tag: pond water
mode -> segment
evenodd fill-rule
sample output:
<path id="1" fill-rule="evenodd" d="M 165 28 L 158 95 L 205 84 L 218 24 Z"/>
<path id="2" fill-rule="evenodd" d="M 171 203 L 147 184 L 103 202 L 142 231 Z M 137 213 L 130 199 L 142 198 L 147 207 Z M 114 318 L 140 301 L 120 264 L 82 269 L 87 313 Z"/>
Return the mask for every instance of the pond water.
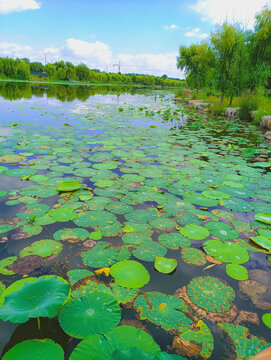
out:
<path id="1" fill-rule="evenodd" d="M 174 94 L 167 91 L 125 87 L 49 86 L 32 86 L 28 84 L 0 83 L 0 272 L 2 313 L 0 309 L 0 346 L 3 354 L 22 341 L 30 339 L 52 339 L 64 349 L 66 359 L 93 359 L 78 355 L 74 349 L 86 336 L 77 335 L 80 329 L 71 329 L 67 323 L 79 322 L 79 328 L 84 326 L 79 314 L 71 314 L 66 320 L 64 312 L 50 318 L 40 315 L 40 326 L 33 315 L 19 321 L 20 304 L 11 322 L 7 315 L 14 304 L 7 304 L 10 295 L 29 285 L 29 278 L 56 275 L 71 283 L 71 296 L 76 299 L 89 293 L 112 298 L 121 313 L 120 325 L 142 329 L 154 339 L 146 346 L 131 338 L 133 345 L 128 343 L 130 328 L 122 328 L 127 331 L 126 340 L 119 336 L 117 350 L 138 347 L 149 355 L 141 353 L 142 359 L 248 359 L 271 344 L 271 314 L 271 275 L 270 271 L 271 229 L 271 179 L 270 144 L 265 142 L 260 130 L 253 125 L 192 112 L 173 102 Z M 97 312 L 97 327 L 104 322 L 113 333 L 119 322 L 111 326 L 113 315 L 107 319 L 98 309 L 87 308 L 86 313 L 91 317 Z M 96 359 L 119 359 L 99 354 L 104 345 L 95 342 Z M 260 213 L 268 214 L 256 221 L 254 217 Z M 19 280 L 21 285 L 16 288 L 8 287 Z M 163 352 L 158 354 L 154 340 Z M 46 296 L 53 297 L 55 293 L 50 290 Z M 89 270 L 69 272 L 74 269 Z"/>

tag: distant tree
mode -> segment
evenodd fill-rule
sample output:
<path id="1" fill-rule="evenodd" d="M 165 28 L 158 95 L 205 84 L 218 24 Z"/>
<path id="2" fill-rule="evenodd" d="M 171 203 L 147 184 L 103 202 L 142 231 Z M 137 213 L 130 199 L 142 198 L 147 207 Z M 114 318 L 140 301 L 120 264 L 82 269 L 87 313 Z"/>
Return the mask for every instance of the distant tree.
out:
<path id="1" fill-rule="evenodd" d="M 65 68 L 61 67 L 59 67 L 57 71 L 57 78 L 61 80 L 65 80 L 66 78 L 66 72 Z"/>
<path id="2" fill-rule="evenodd" d="M 44 68 L 44 70 L 49 77 L 49 78 L 54 79 L 57 77 L 57 73 L 56 66 L 52 64 L 46 64 Z"/>
<path id="3" fill-rule="evenodd" d="M 16 76 L 18 79 L 25 80 L 29 79 L 30 75 L 30 68 L 29 64 L 28 64 L 24 61 L 20 61 L 17 66 L 17 72 Z"/>
<path id="4" fill-rule="evenodd" d="M 44 70 L 44 65 L 40 62 L 32 62 L 28 65 L 30 65 L 30 72 L 33 73 L 42 73 Z"/>
<path id="5" fill-rule="evenodd" d="M 79 64 L 81 65 L 76 66 L 76 75 L 79 81 L 89 81 L 90 77 L 90 71 L 88 67 L 84 64 Z"/>

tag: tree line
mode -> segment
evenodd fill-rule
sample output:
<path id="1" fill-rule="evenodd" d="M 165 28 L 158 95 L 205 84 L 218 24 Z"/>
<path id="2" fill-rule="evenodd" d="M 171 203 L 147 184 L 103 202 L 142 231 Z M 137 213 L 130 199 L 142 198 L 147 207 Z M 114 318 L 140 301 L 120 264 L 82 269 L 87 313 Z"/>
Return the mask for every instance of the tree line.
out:
<path id="1" fill-rule="evenodd" d="M 220 92 L 221 96 L 221 105 L 225 96 L 230 97 L 230 105 L 231 105 L 233 97 L 240 96 L 243 92 L 248 90 L 252 93 L 258 88 L 271 88 L 271 8 L 265 7 L 262 11 L 255 16 L 255 24 L 253 30 L 245 30 L 239 25 L 230 25 L 226 23 L 217 27 L 215 31 L 204 41 L 199 44 L 195 44 L 188 46 L 180 46 L 179 53 L 177 60 L 177 67 L 185 72 L 188 85 L 196 89 L 210 88 Z"/>
<path id="2" fill-rule="evenodd" d="M 36 75 L 45 76 L 48 80 L 65 81 L 77 81 L 95 83 L 106 83 L 133 84 L 137 84 L 151 86 L 174 87 L 179 86 L 183 83 L 179 80 L 169 78 L 165 75 L 161 76 L 162 77 L 147 75 L 113 73 L 101 72 L 98 70 L 89 69 L 86 64 L 80 64 L 76 66 L 69 62 L 60 61 L 53 64 L 49 63 L 44 66 L 41 62 L 31 62 L 26 58 L 21 59 L 3 58 L 0 58 L 0 78 L 16 79 L 21 80 L 29 80 L 31 75 Z"/>

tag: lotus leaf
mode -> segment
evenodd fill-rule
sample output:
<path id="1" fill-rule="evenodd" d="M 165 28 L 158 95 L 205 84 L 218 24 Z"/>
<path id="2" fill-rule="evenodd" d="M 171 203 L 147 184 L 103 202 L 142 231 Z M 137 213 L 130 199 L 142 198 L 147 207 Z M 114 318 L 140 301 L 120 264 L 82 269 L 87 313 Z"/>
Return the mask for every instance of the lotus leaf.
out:
<path id="1" fill-rule="evenodd" d="M 202 349 L 200 353 L 200 355 L 206 359 L 208 359 L 211 355 L 213 351 L 214 347 L 214 341 L 213 336 L 207 325 L 201 320 L 199 320 L 197 324 L 196 324 L 190 329 L 181 334 L 181 339 L 188 341 L 197 343 L 202 345 Z"/>
<path id="2" fill-rule="evenodd" d="M 5 360 L 30 360 L 34 359 L 43 360 L 64 360 L 64 352 L 62 348 L 56 343 L 50 339 L 30 339 L 32 340 L 27 340 L 19 343 L 13 347 L 5 353 L 2 359 Z"/>
<path id="3" fill-rule="evenodd" d="M 17 163 L 21 161 L 26 159 L 26 157 L 21 155 L 11 154 L 10 155 L 6 155 L 0 156 L 0 163 Z"/>
<path id="4" fill-rule="evenodd" d="M 202 192 L 202 196 L 203 195 L 208 198 L 211 199 L 217 200 L 228 199 L 232 196 L 225 193 L 219 191 L 211 190 L 206 190 Z"/>
<path id="5" fill-rule="evenodd" d="M 210 235 L 209 231 L 205 228 L 201 226 L 193 224 L 189 224 L 180 229 L 180 233 L 186 237 L 193 240 L 202 240 L 209 236 Z"/>
<path id="6" fill-rule="evenodd" d="M 231 277 L 237 280 L 247 280 L 248 278 L 248 272 L 246 268 L 241 265 L 235 264 L 227 264 L 226 267 L 226 273 Z"/>
<path id="7" fill-rule="evenodd" d="M 158 243 L 155 242 L 151 240 L 152 241 L 147 241 L 141 244 L 132 252 L 134 256 L 138 259 L 146 261 L 155 261 L 157 255 L 158 256 L 162 256 L 166 255 L 167 251 L 168 250 Z"/>
<path id="8" fill-rule="evenodd" d="M 149 354 L 155 355 L 156 353 L 160 352 L 160 348 L 154 341 L 150 335 L 140 329 L 130 326 L 119 326 L 113 330 L 105 335 L 93 335 L 85 339 L 78 345 L 70 356 L 70 360 L 108 360 L 113 353 L 117 350 L 128 350 L 134 347 L 136 343 L 137 348 Z"/>
<path id="9" fill-rule="evenodd" d="M 224 207 L 231 210 L 235 212 L 246 213 L 255 211 L 254 210 L 254 206 L 252 202 L 248 202 L 239 198 L 233 197 L 227 200 L 223 200 L 222 203 Z"/>
<path id="10" fill-rule="evenodd" d="M 63 245 L 58 242 L 53 240 L 47 239 L 45 240 L 40 240 L 33 243 L 29 246 L 25 248 L 20 251 L 19 256 L 21 258 L 33 255 L 37 255 L 43 258 L 45 258 L 49 256 L 57 254 L 63 250 Z"/>
<path id="11" fill-rule="evenodd" d="M 251 240 L 259 246 L 270 251 L 271 251 L 271 239 L 264 236 L 256 236 L 254 237 L 250 237 Z"/>
<path id="12" fill-rule="evenodd" d="M 185 331 L 191 326 L 192 322 L 183 312 L 187 312 L 187 308 L 185 304 L 182 300 L 177 297 L 170 295 L 163 294 L 158 292 L 148 292 L 144 295 L 138 296 L 134 303 L 135 306 L 140 314 L 140 319 L 147 319 L 152 322 L 160 326 L 167 331 L 175 329 L 181 332 Z"/>
<path id="13" fill-rule="evenodd" d="M 83 227 L 107 226 L 112 224 L 117 221 L 115 215 L 110 213 L 106 211 L 88 211 L 82 215 L 77 218 L 74 222 L 77 225 Z"/>
<path id="14" fill-rule="evenodd" d="M 233 242 L 217 240 L 212 239 L 204 242 L 203 246 L 205 251 L 208 255 L 210 255 L 215 259 L 223 262 L 227 262 L 231 263 L 240 264 L 247 262 L 249 259 L 249 254 L 247 250 L 241 246 Z"/>
<path id="15" fill-rule="evenodd" d="M 248 328 L 237 324 L 219 323 L 218 326 L 224 330 L 232 340 L 234 345 L 237 358 L 241 360 L 247 360 L 257 354 L 261 351 L 271 345 L 267 343 L 263 340 L 262 340 L 257 337 L 250 334 Z"/>
<path id="16" fill-rule="evenodd" d="M 48 214 L 52 219 L 58 222 L 65 222 L 73 220 L 77 218 L 78 214 L 74 212 L 75 211 L 71 208 L 62 206 L 61 207 L 51 210 Z"/>
<path id="17" fill-rule="evenodd" d="M 219 200 L 209 199 L 203 195 L 195 192 L 190 192 L 192 193 L 185 193 L 183 196 L 184 201 L 186 202 L 190 202 L 190 203 L 202 206 L 211 207 L 219 205 Z"/>
<path id="18" fill-rule="evenodd" d="M 3 197 L 7 195 L 7 192 L 5 191 L 1 191 L 0 189 L 0 197 Z"/>
<path id="19" fill-rule="evenodd" d="M 111 356 L 108 360 L 132 360 L 136 359 L 145 360 L 155 360 L 156 358 L 155 356 L 150 354 L 146 353 L 139 349 L 135 347 L 128 350 L 116 350 Z"/>
<path id="20" fill-rule="evenodd" d="M 110 271 L 111 276 L 113 276 L 117 284 L 124 287 L 129 288 L 127 289 L 134 288 L 140 288 L 147 284 L 150 280 L 150 276 L 148 272 L 142 264 L 136 261 L 130 260 L 126 260 L 115 263 L 111 268 Z"/>
<path id="21" fill-rule="evenodd" d="M 89 236 L 89 232 L 85 229 L 77 228 L 63 228 L 54 233 L 53 237 L 55 240 L 59 240 L 63 241 L 68 240 L 84 240 Z"/>
<path id="22" fill-rule="evenodd" d="M 6 289 L 5 299 L 4 303 L 0 308 L 0 319 L 4 321 L 9 321 L 13 323 L 25 323 L 29 318 L 42 317 L 47 317 L 51 318 L 57 315 L 68 295 L 69 291 L 69 284 L 61 280 L 55 276 L 49 278 L 43 277 L 37 278 L 30 282 L 25 282 L 22 287 L 10 293 L 9 292 L 9 288 Z M 14 283 L 12 288 L 16 287 L 16 283 Z"/>
<path id="23" fill-rule="evenodd" d="M 132 211 L 133 209 L 130 205 L 123 203 L 119 201 L 117 202 L 113 202 L 106 205 L 106 210 L 115 214 L 125 214 Z"/>
<path id="24" fill-rule="evenodd" d="M 0 225 L 0 234 L 1 234 L 11 231 L 14 227 L 15 226 L 11 225 L 6 224 L 4 225 Z"/>
<path id="25" fill-rule="evenodd" d="M 236 188 L 240 189 L 244 187 L 244 185 L 240 183 L 228 180 L 225 181 L 221 184 L 227 186 L 234 188 Z"/>
<path id="26" fill-rule="evenodd" d="M 156 214 L 148 210 L 140 209 L 136 210 L 133 210 L 135 211 L 125 214 L 125 217 L 128 222 L 129 221 L 137 223 L 146 223 L 152 220 L 156 217 Z"/>
<path id="27" fill-rule="evenodd" d="M 82 296 L 71 300 L 66 303 L 60 312 L 59 317 L 59 321 L 62 329 L 72 337 L 81 338 L 85 338 L 91 335 L 98 334 L 104 334 L 111 330 L 119 324 L 121 317 L 121 310 L 116 300 L 111 295 L 100 292 L 95 292 L 95 293 Z"/>
<path id="28" fill-rule="evenodd" d="M 11 266 L 17 259 L 17 257 L 16 256 L 12 256 L 4 259 L 0 261 L 0 274 L 7 275 L 12 275 L 15 273 L 11 270 L 7 269 L 7 267 Z"/>
<path id="29" fill-rule="evenodd" d="M 33 181 L 39 183 L 45 182 L 49 180 L 50 178 L 48 176 L 37 174 L 39 175 L 34 175 L 29 178 L 30 181 Z"/>
<path id="30" fill-rule="evenodd" d="M 132 233 L 128 233 L 121 237 L 124 244 L 134 245 L 138 245 L 150 242 L 152 242 L 152 238 L 150 236 L 146 235 L 143 233 L 138 233 L 130 232 Z"/>
<path id="31" fill-rule="evenodd" d="M 271 214 L 265 213 L 259 213 L 255 215 L 255 220 L 256 220 L 263 223 L 267 224 L 271 224 Z"/>
<path id="32" fill-rule="evenodd" d="M 270 328 L 271 328 L 271 313 L 266 313 L 262 316 L 262 320 L 265 325 Z"/>
<path id="33" fill-rule="evenodd" d="M 155 263 L 155 269 L 160 272 L 163 273 L 167 274 L 170 273 L 176 269 L 177 265 L 177 260 L 175 259 L 171 259 L 160 256 L 156 256 Z"/>
<path id="34" fill-rule="evenodd" d="M 235 239 L 239 237 L 239 233 L 235 230 L 229 225 L 221 222 L 209 222 L 204 225 L 208 230 L 209 230 L 212 235 L 216 237 L 224 240 L 228 240 Z"/>
<path id="35" fill-rule="evenodd" d="M 83 252 L 81 255 L 82 260 L 85 265 L 96 268 L 104 267 L 109 266 L 115 263 L 119 254 L 120 250 L 116 249 L 111 246 L 106 242 L 99 242 L 94 248 L 87 252 Z"/>
<path id="36" fill-rule="evenodd" d="M 8 169 L 8 168 L 4 166 L 0 166 L 0 174 L 1 174 L 7 171 Z"/>
<path id="37" fill-rule="evenodd" d="M 78 281 L 87 277 L 94 275 L 94 273 L 86 269 L 74 269 L 67 272 L 67 275 L 69 279 L 70 284 L 73 285 Z"/>
<path id="38" fill-rule="evenodd" d="M 165 233 L 167 234 L 163 234 L 158 237 L 158 242 L 165 247 L 169 249 L 177 249 L 180 247 L 189 247 L 191 244 L 191 240 L 185 237 L 179 233 Z"/>
<path id="39" fill-rule="evenodd" d="M 176 223 L 171 219 L 165 218 L 161 218 L 161 217 L 157 219 L 150 222 L 150 225 L 155 228 L 161 230 L 174 228 L 176 225 Z"/>
<path id="40" fill-rule="evenodd" d="M 71 180 L 73 181 L 64 181 L 58 184 L 57 186 L 57 190 L 60 192 L 71 192 L 77 190 L 81 188 L 81 184 L 77 181 L 75 180 Z"/>
<path id="41" fill-rule="evenodd" d="M 198 306 L 208 311 L 217 313 L 221 313 L 225 312 L 229 310 L 235 297 L 235 291 L 230 287 L 216 278 L 208 276 L 204 277 L 196 277 L 191 280 L 187 287 L 187 293 L 193 303 L 194 303 Z"/>
<path id="42" fill-rule="evenodd" d="M 260 236 L 263 236 L 269 238 L 267 239 L 271 239 L 271 230 L 265 229 L 258 229 L 258 232 Z"/>
<path id="43" fill-rule="evenodd" d="M 181 250 L 181 252 L 182 260 L 188 264 L 191 265 L 201 266 L 205 264 L 206 262 L 206 260 L 203 252 L 197 249 L 193 248 L 185 248 Z"/>
<path id="44" fill-rule="evenodd" d="M 89 234 L 89 239 L 95 240 L 99 240 L 103 237 L 103 233 L 100 231 L 95 231 Z"/>

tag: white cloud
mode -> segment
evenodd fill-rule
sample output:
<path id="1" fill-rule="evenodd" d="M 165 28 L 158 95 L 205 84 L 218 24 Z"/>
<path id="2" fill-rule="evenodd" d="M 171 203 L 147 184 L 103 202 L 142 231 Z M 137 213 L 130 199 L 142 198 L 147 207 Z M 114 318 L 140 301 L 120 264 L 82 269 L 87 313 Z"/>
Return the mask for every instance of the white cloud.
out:
<path id="1" fill-rule="evenodd" d="M 12 43 L 0 42 L 0 56 L 17 57 L 22 58 L 27 57 L 32 61 L 39 61 L 44 63 L 45 57 L 45 53 L 47 62 L 52 63 L 60 60 L 69 61 L 75 64 L 84 63 L 91 68 L 97 68 L 101 70 L 106 70 L 110 72 L 115 72 L 119 70 L 112 65 L 121 62 L 121 73 L 137 73 L 155 75 L 160 76 L 166 73 L 168 76 L 180 78 L 185 76 L 176 67 L 176 62 L 177 52 L 172 52 L 156 54 L 147 53 L 139 54 L 119 54 L 113 55 L 111 49 L 107 44 L 98 41 L 94 42 L 90 42 L 69 38 L 62 47 L 51 47 L 39 49 L 35 49 L 29 46 L 24 46 Z"/>
<path id="2" fill-rule="evenodd" d="M 0 14 L 6 14 L 12 12 L 19 12 L 27 10 L 33 10 L 38 9 L 41 7 L 41 3 L 36 1 L 37 0 L 0 0 Z"/>
<path id="3" fill-rule="evenodd" d="M 180 28 L 178 27 L 180 26 L 173 24 L 169 25 L 167 25 L 163 26 L 163 29 L 168 30 Z"/>
<path id="4" fill-rule="evenodd" d="M 206 33 L 201 33 L 200 30 L 200 28 L 195 28 L 191 31 L 187 31 L 185 34 L 186 37 L 194 37 L 204 39 L 208 37 L 210 35 Z"/>
<path id="5" fill-rule="evenodd" d="M 252 28 L 254 24 L 254 18 L 255 14 L 261 10 L 266 3 L 267 5 L 267 0 L 214 0 L 198 0 L 194 5 L 190 6 L 190 8 L 201 15 L 203 21 L 210 20 L 213 24 L 217 23 L 221 24 L 226 21 L 231 23 L 234 22 L 242 23 L 246 28 Z"/>

